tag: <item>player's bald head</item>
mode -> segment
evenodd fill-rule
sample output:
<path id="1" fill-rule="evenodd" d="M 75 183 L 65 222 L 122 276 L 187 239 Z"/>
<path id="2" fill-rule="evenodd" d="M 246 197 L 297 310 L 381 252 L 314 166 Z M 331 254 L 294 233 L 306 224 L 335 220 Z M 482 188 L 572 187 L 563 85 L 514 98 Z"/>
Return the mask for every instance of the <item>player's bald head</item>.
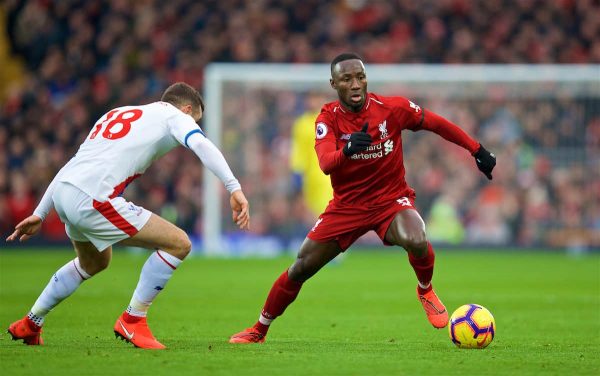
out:
<path id="1" fill-rule="evenodd" d="M 339 63 L 343 61 L 350 60 L 359 60 L 362 64 L 362 59 L 358 54 L 350 52 L 346 52 L 338 55 L 332 60 L 330 68 L 331 73 L 331 77 L 334 78 L 334 75 L 336 71 L 336 69 L 339 70 Z"/>
<path id="2" fill-rule="evenodd" d="M 196 89 L 189 85 L 183 82 L 177 82 L 168 87 L 163 94 L 161 98 L 161 101 L 169 103 L 178 108 L 187 105 L 191 105 L 193 109 L 201 108 L 202 112 L 204 112 L 204 102 L 202 97 Z"/>

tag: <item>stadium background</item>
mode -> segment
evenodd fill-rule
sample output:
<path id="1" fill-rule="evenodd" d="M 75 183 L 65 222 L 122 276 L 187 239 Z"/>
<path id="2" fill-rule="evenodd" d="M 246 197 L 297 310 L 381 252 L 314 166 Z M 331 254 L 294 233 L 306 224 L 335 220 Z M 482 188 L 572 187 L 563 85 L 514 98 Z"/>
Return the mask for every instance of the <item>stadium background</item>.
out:
<path id="1" fill-rule="evenodd" d="M 0 85 L 0 234 L 8 234 L 17 222 L 31 213 L 55 173 L 74 154 L 95 120 L 108 109 L 119 105 L 154 102 L 167 85 L 180 79 L 204 90 L 204 70 L 211 62 L 326 63 L 342 51 L 357 51 L 370 64 L 596 64 L 600 62 L 600 7 L 597 1 L 465 0 L 425 1 L 202 1 L 8 1 L 0 8 L 3 34 L 0 43 L 1 80 Z M 432 135 L 420 139 L 407 153 L 408 182 L 416 189 L 420 210 L 434 236 L 436 213 L 442 216 L 441 234 L 435 240 L 442 244 L 567 248 L 575 251 L 600 248 L 600 107 L 597 98 L 562 98 L 497 107 L 491 102 L 482 108 L 467 103 L 442 113 L 472 134 L 499 156 L 499 164 L 490 184 L 458 150 Z M 234 103 L 225 115 L 229 124 L 243 124 L 244 117 L 257 120 L 259 133 L 242 139 L 243 146 L 261 156 L 237 167 L 251 172 L 256 161 L 278 162 L 263 179 L 262 195 L 242 179 L 252 207 L 253 234 L 274 236 L 288 242 L 302 237 L 316 218 L 302 193 L 301 179 L 288 162 L 294 141 L 293 126 L 297 118 L 312 112 L 310 93 L 299 93 L 289 97 L 270 97 L 263 109 Z M 203 235 L 202 168 L 193 154 L 181 147 L 152 166 L 125 194 L 128 199 L 168 218 L 198 239 Z M 43 245 L 66 242 L 62 224 L 54 213 L 44 222 L 43 234 L 33 241 Z M 224 151 L 241 136 L 234 133 L 223 136 Z M 425 95 L 415 99 L 422 107 L 438 108 Z"/>

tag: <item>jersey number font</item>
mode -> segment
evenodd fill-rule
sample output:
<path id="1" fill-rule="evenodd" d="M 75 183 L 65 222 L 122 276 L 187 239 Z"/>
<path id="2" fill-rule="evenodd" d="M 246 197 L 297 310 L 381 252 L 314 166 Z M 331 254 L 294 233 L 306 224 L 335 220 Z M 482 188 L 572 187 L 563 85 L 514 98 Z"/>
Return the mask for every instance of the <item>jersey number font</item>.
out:
<path id="1" fill-rule="evenodd" d="M 102 129 L 105 124 L 106 126 L 101 134 L 103 138 L 111 140 L 119 139 L 127 135 L 131 129 L 131 123 L 139 119 L 142 115 L 142 110 L 136 109 L 133 109 L 120 112 L 117 110 L 113 110 L 108 113 L 105 120 L 95 125 L 95 129 L 90 136 L 90 139 L 94 139 Z"/>

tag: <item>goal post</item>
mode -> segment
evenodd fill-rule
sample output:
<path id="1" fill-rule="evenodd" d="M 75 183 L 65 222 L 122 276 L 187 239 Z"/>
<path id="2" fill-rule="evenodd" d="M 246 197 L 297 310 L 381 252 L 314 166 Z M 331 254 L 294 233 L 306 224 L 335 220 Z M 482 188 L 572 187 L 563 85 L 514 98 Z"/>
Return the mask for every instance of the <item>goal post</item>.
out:
<path id="1" fill-rule="evenodd" d="M 252 219 L 257 218 L 257 229 L 245 235 L 237 232 L 231 222 L 227 196 L 220 181 L 206 168 L 203 179 L 203 230 L 201 251 L 206 254 L 227 256 L 254 253 L 275 254 L 288 247 L 289 243 L 278 242 L 279 234 L 270 231 L 278 225 L 265 212 L 271 198 L 281 198 L 286 182 L 260 179 L 265 176 L 272 176 L 268 169 L 276 169 L 285 178 L 283 157 L 290 120 L 299 114 L 297 98 L 311 91 L 318 91 L 335 100 L 335 92 L 329 87 L 330 69 L 329 64 L 272 64 L 212 63 L 205 68 L 204 91 L 206 107 L 203 125 L 208 137 L 222 150 L 250 201 Z M 589 122 L 589 118 L 600 116 L 598 106 L 600 99 L 600 65 L 380 65 L 366 64 L 369 91 L 386 95 L 399 95 L 425 102 L 424 107 L 432 106 L 437 111 L 436 102 L 455 103 L 468 107 L 477 106 L 483 99 L 487 100 L 486 107 L 524 100 L 532 105 L 552 103 L 566 98 L 577 102 L 584 110 L 581 122 Z M 567 145 L 567 154 L 573 155 L 573 163 L 581 163 L 580 144 Z M 572 124 L 578 131 L 585 130 L 586 124 Z M 516 240 L 512 238 L 507 244 L 514 244 Z"/>

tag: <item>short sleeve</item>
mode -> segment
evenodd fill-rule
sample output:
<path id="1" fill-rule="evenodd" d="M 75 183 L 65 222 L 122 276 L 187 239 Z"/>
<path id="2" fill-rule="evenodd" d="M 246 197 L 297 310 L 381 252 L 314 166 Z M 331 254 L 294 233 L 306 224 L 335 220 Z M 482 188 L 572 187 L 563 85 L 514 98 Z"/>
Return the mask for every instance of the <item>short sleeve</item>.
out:
<path id="1" fill-rule="evenodd" d="M 206 137 L 204 133 L 201 129 L 196 123 L 191 116 L 187 115 L 180 111 L 174 115 L 170 117 L 167 122 L 169 130 L 171 134 L 180 144 L 185 146 L 189 148 L 188 141 L 189 137 L 196 133 L 198 133 L 205 137 Z"/>

